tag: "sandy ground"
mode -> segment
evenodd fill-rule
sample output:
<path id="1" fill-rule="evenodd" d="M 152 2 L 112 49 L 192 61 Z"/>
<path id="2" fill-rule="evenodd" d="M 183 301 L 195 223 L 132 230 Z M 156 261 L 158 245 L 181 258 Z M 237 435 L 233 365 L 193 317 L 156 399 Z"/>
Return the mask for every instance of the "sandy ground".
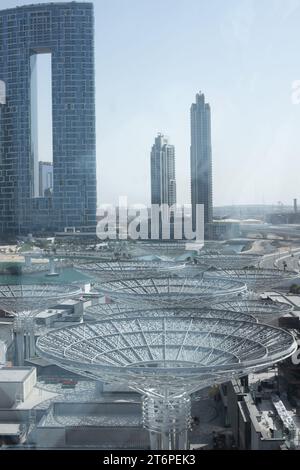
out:
<path id="1" fill-rule="evenodd" d="M 251 254 L 249 253 L 256 254 L 268 254 L 272 253 L 276 251 L 276 248 L 273 246 L 271 244 L 268 240 L 254 240 L 250 249 L 245 251 L 244 253 Z M 281 247 L 282 250 L 286 249 L 285 248 L 286 247 Z"/>

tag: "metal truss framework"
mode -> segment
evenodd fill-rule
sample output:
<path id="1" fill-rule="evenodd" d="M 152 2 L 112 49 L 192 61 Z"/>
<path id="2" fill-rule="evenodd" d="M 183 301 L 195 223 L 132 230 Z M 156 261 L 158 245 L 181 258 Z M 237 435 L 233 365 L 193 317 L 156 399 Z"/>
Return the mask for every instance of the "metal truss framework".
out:
<path id="1" fill-rule="evenodd" d="M 147 318 L 143 317 L 109 320 L 78 325 L 54 331 L 38 339 L 37 348 L 41 355 L 65 368 L 99 380 L 123 383 L 144 394 L 144 426 L 159 436 L 151 447 L 172 448 L 186 448 L 186 434 L 190 421 L 190 394 L 215 383 L 220 383 L 250 372 L 264 368 L 293 354 L 298 347 L 292 335 L 282 330 L 253 322 L 220 318 L 203 318 L 165 317 Z"/>
<path id="2" fill-rule="evenodd" d="M 204 307 L 220 299 L 234 297 L 247 291 L 246 284 L 239 282 L 221 278 L 197 279 L 188 277 L 182 278 L 174 276 L 163 276 L 158 278 L 148 277 L 142 277 L 115 281 L 111 281 L 100 284 L 96 284 L 96 288 L 102 293 L 115 300 L 124 302 L 133 303 L 158 305 L 163 307 L 176 305 L 178 306 L 187 307 L 195 305 Z"/>
<path id="3" fill-rule="evenodd" d="M 195 262 L 200 265 L 203 264 L 209 267 L 217 269 L 239 269 L 251 266 L 257 266 L 261 260 L 261 256 L 252 254 L 244 254 L 225 254 L 205 251 L 202 253 L 200 252 L 195 258 Z"/>
<path id="4" fill-rule="evenodd" d="M 92 277 L 98 278 L 102 280 L 107 280 L 122 279 L 136 277 L 140 275 L 156 276 L 165 274 L 176 273 L 181 270 L 184 270 L 185 264 L 180 263 L 147 261 L 112 261 L 110 262 L 76 263 L 73 266 L 78 270 Z"/>
<path id="5" fill-rule="evenodd" d="M 235 299 L 235 300 L 214 304 L 214 309 L 222 309 L 220 310 L 228 309 L 228 310 L 242 313 L 251 314 L 261 322 L 266 323 L 272 325 L 278 325 L 278 320 L 280 317 L 285 315 L 293 310 L 293 307 L 289 304 L 271 301 L 254 300 L 246 299 Z"/>
<path id="6" fill-rule="evenodd" d="M 99 303 L 99 304 L 89 307 L 85 310 L 85 317 L 96 321 L 108 319 L 142 317 L 150 317 L 148 318 L 163 317 L 167 318 L 172 317 L 177 317 L 198 318 L 217 319 L 240 320 L 257 322 L 256 318 L 250 314 L 237 311 L 231 311 L 228 309 L 218 309 L 190 307 L 168 307 L 162 308 L 156 307 L 144 308 L 140 306 L 120 303 L 115 303 L 107 304 Z"/>
<path id="7" fill-rule="evenodd" d="M 16 285 L 0 285 L 0 307 L 8 313 L 12 314 L 17 317 L 33 317 L 43 309 L 49 308 L 54 303 L 59 300 L 75 297 L 82 293 L 81 289 L 74 285 L 48 284 L 35 284 L 33 285 L 20 284 Z"/>
<path id="8" fill-rule="evenodd" d="M 237 300 L 227 301 L 214 304 L 214 309 L 227 310 L 237 312 L 245 313 L 256 316 L 263 315 L 284 315 L 292 311 L 294 309 L 291 305 L 284 303 L 269 301 L 253 300 L 239 299 Z"/>
<path id="9" fill-rule="evenodd" d="M 248 269 L 224 269 L 221 271 L 216 271 L 205 274 L 208 276 L 217 276 L 221 278 L 226 278 L 234 280 L 238 280 L 245 283 L 250 290 L 259 291 L 264 290 L 267 288 L 276 287 L 282 283 L 299 277 L 299 273 L 295 272 L 279 271 L 281 270 L 271 269 L 250 268 Z"/>
<path id="10" fill-rule="evenodd" d="M 54 305 L 57 301 L 75 297 L 82 293 L 81 289 L 74 285 L 45 284 L 33 285 L 20 284 L 18 285 L 0 285 L 0 308 L 11 314 L 15 317 L 13 326 L 15 351 L 15 364 L 19 366 L 24 366 L 24 359 L 35 355 L 35 328 L 34 317 L 41 311 Z"/>

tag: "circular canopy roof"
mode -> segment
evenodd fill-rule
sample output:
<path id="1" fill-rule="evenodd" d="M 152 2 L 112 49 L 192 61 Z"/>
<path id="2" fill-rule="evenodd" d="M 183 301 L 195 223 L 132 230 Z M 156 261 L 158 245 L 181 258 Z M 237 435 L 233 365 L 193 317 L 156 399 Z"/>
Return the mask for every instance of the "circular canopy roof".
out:
<path id="1" fill-rule="evenodd" d="M 206 275 L 209 276 L 217 276 L 223 278 L 229 278 L 233 280 L 239 280 L 247 285 L 251 289 L 255 290 L 259 290 L 272 287 L 277 286 L 283 282 L 291 280 L 298 277 L 298 273 L 294 272 L 290 272 L 273 269 L 265 269 L 253 268 L 251 269 L 225 269 L 221 271 L 215 271 Z"/>
<path id="2" fill-rule="evenodd" d="M 18 285 L 0 285 L 0 308 L 11 314 L 18 316 L 33 316 L 42 310 L 50 307 L 57 301 L 74 297 L 80 295 L 83 291 L 75 285 L 46 284 L 32 285 L 20 284 Z"/>
<path id="3" fill-rule="evenodd" d="M 210 267 L 217 269 L 237 269 L 244 268 L 250 266 L 257 266 L 261 259 L 259 255 L 228 254 L 214 253 L 210 253 L 205 251 L 205 252 L 199 254 L 195 259 L 198 264 L 203 264 Z"/>
<path id="4" fill-rule="evenodd" d="M 122 279 L 145 274 L 148 275 L 167 274 L 171 272 L 176 272 L 183 269 L 186 266 L 183 264 L 169 263 L 150 261 L 151 262 L 143 261 L 113 261 L 111 262 L 104 262 L 82 263 L 75 264 L 75 268 L 83 272 L 84 273 L 97 278 L 109 280 L 112 279 Z"/>
<path id="5" fill-rule="evenodd" d="M 271 302 L 273 301 L 266 302 L 259 300 L 246 300 L 248 299 L 241 300 L 235 300 L 214 304 L 214 309 L 221 309 L 222 312 L 225 308 L 230 311 L 239 312 L 253 315 L 261 322 L 274 325 L 278 324 L 278 318 L 292 311 L 293 307 L 288 304 L 277 302 Z"/>
<path id="6" fill-rule="evenodd" d="M 178 397 L 216 383 L 221 383 L 254 370 L 264 368 L 293 354 L 297 348 L 297 343 L 291 334 L 286 331 L 253 322 L 210 318 L 167 318 L 163 317 L 143 318 L 109 320 L 78 325 L 53 331 L 40 338 L 37 343 L 37 349 L 45 357 L 65 368 L 76 371 L 93 378 L 124 383 L 141 392 L 163 397 L 168 390 L 169 396 Z"/>
<path id="7" fill-rule="evenodd" d="M 148 277 L 111 281 L 97 285 L 99 291 L 113 299 L 126 302 L 142 303 L 145 304 L 149 303 L 161 306 L 183 306 L 187 307 L 191 305 L 203 306 L 211 303 L 223 298 L 229 298 L 246 291 L 246 285 L 240 282 L 222 278 L 197 279 L 193 278 L 181 278 L 168 276 L 154 278 Z"/>
<path id="8" fill-rule="evenodd" d="M 283 315 L 292 311 L 293 307 L 288 304 L 276 302 L 266 302 L 258 300 L 248 300 L 245 299 L 241 300 L 234 300 L 226 302 L 227 301 L 214 304 L 214 309 L 228 310 L 236 312 L 242 312 L 253 315 L 269 314 L 272 315 Z"/>
<path id="9" fill-rule="evenodd" d="M 119 318 L 148 317 L 152 318 L 157 317 L 165 317 L 210 318 L 221 319 L 223 318 L 233 320 L 257 321 L 253 315 L 236 311 L 232 311 L 224 309 L 216 309 L 204 308 L 200 309 L 196 307 L 182 308 L 176 306 L 168 308 L 153 307 L 141 309 L 133 305 L 120 303 L 103 304 L 99 303 L 86 309 L 85 310 L 85 315 L 96 320 L 110 319 Z"/>

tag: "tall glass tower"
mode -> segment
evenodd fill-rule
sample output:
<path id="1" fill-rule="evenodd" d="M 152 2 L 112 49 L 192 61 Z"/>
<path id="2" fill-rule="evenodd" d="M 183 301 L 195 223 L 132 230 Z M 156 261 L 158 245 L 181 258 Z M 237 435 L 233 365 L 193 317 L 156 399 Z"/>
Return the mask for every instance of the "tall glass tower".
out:
<path id="1" fill-rule="evenodd" d="M 206 103 L 204 94 L 200 92 L 196 97 L 196 102 L 192 104 L 191 109 L 191 197 L 193 220 L 193 227 L 195 230 L 196 204 L 200 204 L 204 205 L 204 222 L 207 229 L 207 224 L 211 223 L 213 215 L 212 212 L 213 207 L 212 198 L 212 159 L 211 136 L 211 116 L 210 105 Z M 206 233 L 209 234 L 209 230 L 206 229 Z"/>
<path id="2" fill-rule="evenodd" d="M 96 165 L 95 110 L 94 35 L 94 17 L 93 4 L 80 2 L 67 2 L 31 5 L 0 11 L 0 80 L 6 84 L 6 103 L 1 106 L 0 203 L 0 233 L 20 233 L 43 230 L 61 230 L 66 227 L 96 226 Z M 51 106 L 52 135 L 53 169 L 53 192 L 49 192 L 41 198 L 38 189 L 39 158 L 38 154 L 37 121 L 45 116 L 37 116 L 37 81 L 45 78 L 36 76 L 37 61 L 39 54 L 49 54 L 51 62 L 50 76 L 52 93 Z"/>
<path id="3" fill-rule="evenodd" d="M 161 134 L 158 134 L 152 147 L 151 154 L 151 203 L 160 205 L 165 204 L 171 206 L 176 204 L 176 190 L 175 167 L 175 147 L 168 142 L 168 138 Z"/>

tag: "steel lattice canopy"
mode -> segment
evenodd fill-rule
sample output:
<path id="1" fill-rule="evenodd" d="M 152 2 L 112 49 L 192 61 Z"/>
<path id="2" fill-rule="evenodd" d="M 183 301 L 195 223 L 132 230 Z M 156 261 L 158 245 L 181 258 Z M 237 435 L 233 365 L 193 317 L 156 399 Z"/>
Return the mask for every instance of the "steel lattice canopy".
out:
<path id="1" fill-rule="evenodd" d="M 296 351 L 297 344 L 293 336 L 284 330 L 257 323 L 239 320 L 177 317 L 167 318 L 163 317 L 149 318 L 142 317 L 100 321 L 93 323 L 84 323 L 74 326 L 53 331 L 38 339 L 37 348 L 41 355 L 62 367 L 96 379 L 127 384 L 132 388 L 148 395 L 161 396 L 167 388 L 169 397 L 179 397 L 216 383 L 221 383 L 231 379 L 269 366 L 288 357 Z"/>
<path id="2" fill-rule="evenodd" d="M 119 278 L 124 279 L 146 274 L 155 276 L 155 275 L 175 273 L 185 268 L 185 264 L 161 262 L 133 261 L 113 261 L 109 262 L 75 263 L 75 268 L 88 275 L 104 280 L 117 279 Z"/>
<path id="3" fill-rule="evenodd" d="M 163 277 L 144 277 L 107 282 L 100 284 L 96 284 L 96 287 L 101 294 L 109 296 L 111 299 L 132 303 L 152 304 L 162 306 L 183 306 L 187 307 L 193 305 L 204 306 L 223 298 L 230 298 L 246 291 L 247 287 L 244 283 L 228 279 L 218 278 L 204 279 L 186 278 L 162 276 Z"/>
<path id="4" fill-rule="evenodd" d="M 293 310 L 293 307 L 289 304 L 277 302 L 245 299 L 240 300 L 235 300 L 214 304 L 214 309 L 221 309 L 222 312 L 225 309 L 232 311 L 244 313 L 253 315 L 261 322 L 277 325 L 280 317 L 285 315 Z"/>
<path id="5" fill-rule="evenodd" d="M 227 301 L 214 304 L 214 309 L 227 310 L 237 312 L 244 312 L 248 314 L 254 315 L 284 315 L 292 311 L 293 307 L 289 304 L 277 302 L 267 302 L 259 300 L 245 300 L 234 300 L 226 302 Z"/>
<path id="6" fill-rule="evenodd" d="M 18 316 L 34 316 L 42 310 L 51 307 L 56 301 L 76 297 L 82 293 L 81 289 L 74 285 L 46 284 L 32 285 L 21 284 L 17 285 L 0 285 L 0 308 L 11 314 Z"/>
<path id="7" fill-rule="evenodd" d="M 206 276 L 217 276 L 223 278 L 228 278 L 234 280 L 239 280 L 247 285 L 249 289 L 255 290 L 259 290 L 274 287 L 279 285 L 283 282 L 292 280 L 299 276 L 299 274 L 295 272 L 290 272 L 273 269 L 268 269 L 253 268 L 249 269 L 225 269 L 221 271 L 214 271 Z"/>
<path id="8" fill-rule="evenodd" d="M 236 311 L 232 311 L 224 309 L 199 308 L 195 307 L 186 308 L 174 307 L 167 308 L 151 307 L 142 309 L 133 305 L 120 303 L 115 303 L 107 304 L 99 303 L 86 309 L 85 310 L 85 315 L 96 320 L 120 318 L 145 317 L 155 318 L 153 317 L 165 317 L 210 318 L 221 319 L 223 318 L 233 320 L 257 321 L 253 315 Z"/>
<path id="9" fill-rule="evenodd" d="M 235 254 L 210 253 L 205 251 L 202 255 L 200 251 L 200 254 L 195 257 L 196 264 L 203 264 L 212 268 L 219 269 L 239 269 L 251 266 L 257 266 L 262 258 L 258 255 L 250 254 L 246 255 L 240 254 L 241 255 Z"/>

